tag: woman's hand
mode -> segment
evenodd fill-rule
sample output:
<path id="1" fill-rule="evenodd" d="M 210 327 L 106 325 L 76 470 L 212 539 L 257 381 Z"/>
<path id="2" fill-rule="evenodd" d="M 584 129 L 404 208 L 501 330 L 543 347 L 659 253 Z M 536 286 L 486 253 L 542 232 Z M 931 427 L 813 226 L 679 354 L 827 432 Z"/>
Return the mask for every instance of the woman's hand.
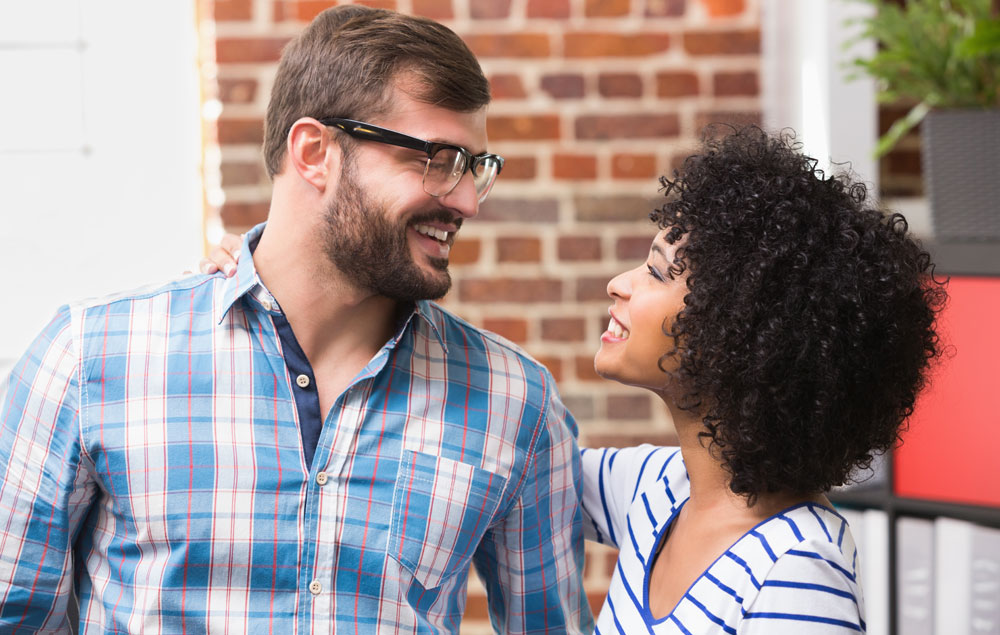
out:
<path id="1" fill-rule="evenodd" d="M 217 246 L 213 247 L 208 256 L 199 262 L 199 271 L 204 274 L 211 274 L 221 270 L 228 277 L 232 277 L 236 271 L 242 245 L 242 236 L 235 234 L 227 233 Z"/>

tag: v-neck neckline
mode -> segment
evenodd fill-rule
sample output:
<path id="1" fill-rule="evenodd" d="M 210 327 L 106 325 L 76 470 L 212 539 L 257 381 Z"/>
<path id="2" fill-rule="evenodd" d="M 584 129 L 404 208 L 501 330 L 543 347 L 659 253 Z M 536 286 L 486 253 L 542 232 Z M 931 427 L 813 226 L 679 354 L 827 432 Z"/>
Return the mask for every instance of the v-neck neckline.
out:
<path id="1" fill-rule="evenodd" d="M 715 566 L 720 560 L 733 551 L 734 548 L 764 525 L 773 521 L 801 507 L 810 507 L 817 508 L 827 511 L 834 511 L 824 505 L 810 501 L 806 501 L 794 504 L 777 512 L 769 517 L 762 520 L 741 535 L 728 547 L 713 560 L 691 583 L 685 592 L 680 597 L 670 612 L 661 618 L 653 618 L 649 600 L 650 579 L 652 568 L 658 552 L 662 547 L 669 534 L 669 530 L 690 498 L 689 496 L 677 506 L 663 525 L 656 533 L 656 537 L 652 544 L 652 551 L 647 555 L 644 567 L 643 586 L 643 603 L 641 609 L 641 613 L 647 626 L 656 626 L 664 623 L 672 618 L 684 600 L 690 596 L 692 590 Z"/>

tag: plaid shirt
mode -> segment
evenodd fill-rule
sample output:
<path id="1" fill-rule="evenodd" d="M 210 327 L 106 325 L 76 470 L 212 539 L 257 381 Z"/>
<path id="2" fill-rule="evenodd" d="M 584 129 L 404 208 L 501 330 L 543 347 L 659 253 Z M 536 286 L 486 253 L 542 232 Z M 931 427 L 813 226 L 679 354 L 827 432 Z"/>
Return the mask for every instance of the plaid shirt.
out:
<path id="1" fill-rule="evenodd" d="M 549 372 L 513 345 L 473 327 L 428 302 L 419 302 L 394 335 L 339 397 L 323 423 L 301 421 L 310 386 L 291 368 L 279 329 L 281 309 L 259 281 L 246 243 L 236 277 L 190 276 L 159 287 L 63 308 L 13 369 L 0 390 L 0 632 L 65 632 L 67 603 L 75 587 L 80 599 L 80 632 L 183 633 L 457 632 L 464 608 L 469 567 L 474 562 L 487 588 L 494 627 L 503 632 L 578 632 L 592 629 L 592 618 L 582 588 L 582 524 L 578 485 L 581 479 L 575 424 L 562 405 Z M 310 462 L 302 433 L 311 427 L 318 436 Z"/>

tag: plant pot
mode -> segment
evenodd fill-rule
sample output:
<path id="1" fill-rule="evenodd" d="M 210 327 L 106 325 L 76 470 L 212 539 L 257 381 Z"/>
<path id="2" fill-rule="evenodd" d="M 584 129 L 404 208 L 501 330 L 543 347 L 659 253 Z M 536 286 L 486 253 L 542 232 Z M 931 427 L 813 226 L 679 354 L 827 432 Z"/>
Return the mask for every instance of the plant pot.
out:
<path id="1" fill-rule="evenodd" d="M 933 221 L 935 237 L 939 240 L 1000 241 L 1000 109 L 953 109 L 931 111 L 922 122 L 922 154 L 924 183 Z"/>

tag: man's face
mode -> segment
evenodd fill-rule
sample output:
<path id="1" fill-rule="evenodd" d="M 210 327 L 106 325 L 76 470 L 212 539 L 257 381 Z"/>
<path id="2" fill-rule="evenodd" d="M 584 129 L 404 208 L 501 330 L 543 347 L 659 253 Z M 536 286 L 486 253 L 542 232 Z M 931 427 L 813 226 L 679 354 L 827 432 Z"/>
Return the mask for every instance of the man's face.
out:
<path id="1" fill-rule="evenodd" d="M 330 201 L 324 221 L 326 252 L 332 263 L 360 288 L 400 301 L 440 298 L 450 289 L 451 281 L 447 268 L 450 248 L 463 221 L 478 214 L 478 198 L 470 174 L 466 173 L 454 190 L 445 196 L 434 197 L 425 193 L 422 183 L 426 154 L 404 148 L 352 139 L 336 190 Z M 463 146 L 474 154 L 486 151 L 485 109 L 470 113 L 458 113 L 416 101 L 397 88 L 395 92 L 395 107 L 390 115 L 367 122 L 426 140 L 445 142 Z"/>

